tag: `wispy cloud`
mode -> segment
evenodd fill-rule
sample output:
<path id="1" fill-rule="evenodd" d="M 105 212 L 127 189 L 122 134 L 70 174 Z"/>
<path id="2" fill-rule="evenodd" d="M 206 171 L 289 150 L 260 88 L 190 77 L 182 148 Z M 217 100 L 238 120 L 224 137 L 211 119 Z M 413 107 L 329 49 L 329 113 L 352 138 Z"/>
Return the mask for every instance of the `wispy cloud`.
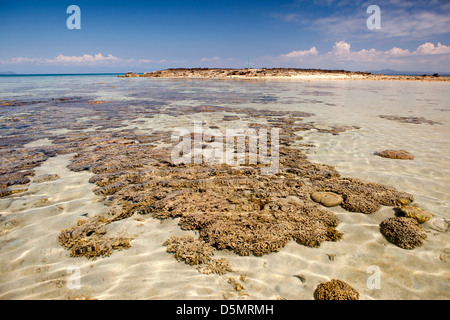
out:
<path id="1" fill-rule="evenodd" d="M 433 36 L 450 33 L 448 27 L 450 24 L 450 12 L 434 12 L 426 11 L 412 12 L 392 10 L 392 12 L 388 10 L 382 14 L 382 27 L 380 30 L 380 36 L 394 38 L 407 37 L 410 39 L 425 39 Z"/>
<path id="2" fill-rule="evenodd" d="M 316 0 L 312 3 L 321 8 L 328 7 L 318 16 L 309 16 L 302 13 L 302 6 L 307 0 L 297 0 L 298 8 L 286 14 L 279 13 L 271 16 L 280 20 L 288 22 L 297 22 L 305 28 L 322 34 L 329 39 L 344 38 L 348 40 L 380 39 L 411 40 L 422 40 L 441 35 L 450 34 L 450 2 L 439 0 L 408 1 L 402 0 L 381 0 L 373 1 L 359 0 L 350 2 L 345 0 Z M 381 30 L 369 30 L 366 26 L 366 22 L 370 15 L 366 13 L 367 6 L 377 4 L 381 10 Z"/>
<path id="3" fill-rule="evenodd" d="M 199 60 L 195 61 L 192 61 L 190 64 L 192 65 L 204 67 L 229 68 L 242 68 L 246 66 L 247 66 L 247 61 L 246 59 L 230 57 L 228 58 L 222 58 L 218 56 L 214 56 L 216 57 L 203 57 Z"/>
<path id="4" fill-rule="evenodd" d="M 286 54 L 281 55 L 280 57 L 283 58 L 296 58 L 310 56 L 314 56 L 319 54 L 315 46 L 308 50 L 298 51 L 293 51 Z"/>
<path id="5" fill-rule="evenodd" d="M 100 53 L 92 55 L 86 54 L 79 56 L 67 56 L 59 53 L 55 58 L 20 57 L 8 59 L 0 59 L 0 64 L 7 65 L 23 64 L 63 66 L 95 66 L 118 65 L 136 65 L 147 64 L 168 63 L 166 59 L 159 60 L 143 59 L 125 59 L 114 56 L 110 54 L 104 55 Z"/>
<path id="6" fill-rule="evenodd" d="M 273 13 L 272 16 L 273 18 L 287 22 L 299 21 L 300 17 L 300 15 L 296 13 L 289 13 L 285 14 L 279 13 Z"/>
<path id="7" fill-rule="evenodd" d="M 85 54 L 81 56 L 67 56 L 60 54 L 53 58 L 17 57 L 10 59 L 4 60 L 0 60 L 0 64 L 25 64 L 48 65 L 96 65 L 101 64 L 116 63 L 123 60 L 109 54 L 106 56 L 104 56 L 100 53 L 93 55 Z"/>
<path id="8" fill-rule="evenodd" d="M 199 60 L 202 62 L 209 62 L 214 61 L 218 62 L 216 61 L 221 61 L 222 59 L 220 57 L 216 56 L 217 57 L 207 58 L 209 57 L 204 57 Z"/>

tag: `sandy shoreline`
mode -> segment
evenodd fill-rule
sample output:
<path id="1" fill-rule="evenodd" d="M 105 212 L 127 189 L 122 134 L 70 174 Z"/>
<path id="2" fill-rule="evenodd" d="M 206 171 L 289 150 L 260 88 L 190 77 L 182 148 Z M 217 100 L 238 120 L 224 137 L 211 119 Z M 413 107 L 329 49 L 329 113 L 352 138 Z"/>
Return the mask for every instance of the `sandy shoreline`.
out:
<path id="1" fill-rule="evenodd" d="M 394 75 L 372 74 L 368 72 L 354 72 L 342 70 L 327 70 L 305 69 L 277 68 L 267 69 L 268 68 L 252 69 L 231 69 L 209 68 L 179 68 L 175 69 L 170 69 L 162 70 L 140 74 L 130 72 L 118 77 L 137 77 L 183 79 L 204 79 L 227 80 L 322 80 L 353 80 L 396 81 L 410 81 L 433 82 L 450 82 L 450 77 L 443 77 L 436 74 L 432 76 L 428 75 Z"/>

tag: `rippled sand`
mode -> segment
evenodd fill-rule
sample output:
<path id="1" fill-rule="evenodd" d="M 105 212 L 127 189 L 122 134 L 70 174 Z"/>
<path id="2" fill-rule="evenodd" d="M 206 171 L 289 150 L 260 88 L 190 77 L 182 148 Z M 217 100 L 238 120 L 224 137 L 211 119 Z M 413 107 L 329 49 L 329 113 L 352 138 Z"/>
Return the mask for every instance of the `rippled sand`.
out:
<path id="1" fill-rule="evenodd" d="M 0 299 L 73 299 L 79 296 L 100 299 L 313 299 L 313 292 L 319 283 L 335 278 L 347 282 L 360 292 L 360 299 L 448 299 L 450 271 L 449 225 L 450 221 L 450 157 L 447 151 L 450 146 L 450 102 L 447 84 L 374 83 L 332 82 L 283 82 L 255 84 L 202 82 L 150 81 L 107 78 L 108 84 L 88 89 L 77 82 L 72 91 L 81 95 L 97 95 L 99 100 L 118 101 L 132 108 L 149 99 L 159 103 L 169 95 L 169 105 L 180 111 L 184 107 L 215 102 L 215 105 L 309 112 L 316 114 L 305 121 L 327 129 L 336 126 L 358 126 L 334 136 L 315 130 L 298 132 L 304 138 L 301 143 L 315 146 L 303 147 L 311 161 L 333 165 L 343 175 L 385 184 L 414 195 L 416 203 L 435 214 L 434 218 L 422 225 L 428 236 L 423 246 L 410 250 L 400 248 L 388 242 L 379 231 L 379 222 L 395 215 L 392 207 L 384 207 L 372 214 L 349 212 L 340 207 L 326 208 L 338 215 L 340 222 L 337 229 L 344 234 L 344 239 L 337 242 L 323 242 L 319 248 L 306 247 L 291 241 L 281 251 L 261 256 L 239 256 L 229 250 L 216 250 L 215 257 L 228 259 L 234 271 L 223 275 L 203 275 L 191 266 L 176 261 L 163 245 L 169 236 L 188 234 L 198 236 L 197 231 L 181 231 L 177 219 L 159 221 L 147 214 L 111 223 L 107 226 L 109 234 L 135 236 L 129 249 L 114 252 L 110 257 L 89 260 L 84 257 L 74 258 L 57 241 L 62 229 L 73 227 L 80 218 L 89 218 L 107 210 L 100 197 L 94 194 L 95 185 L 88 181 L 94 174 L 88 171 L 74 172 L 67 168 L 74 154 L 70 153 L 48 158 L 37 167 L 26 192 L 0 199 Z M 147 132 L 184 127 L 191 129 L 195 115 L 173 116 L 164 114 L 151 116 L 133 110 L 128 118 L 117 120 L 118 127 L 105 128 L 106 122 L 101 122 L 98 127 L 88 126 L 77 130 L 121 130 L 126 128 L 136 132 Z M 242 127 L 251 121 L 264 121 L 260 119 L 243 119 L 239 121 L 222 121 L 224 113 L 202 114 L 200 119 L 224 128 Z M 415 116 L 442 122 L 438 125 L 400 123 L 378 117 L 385 114 Z M 384 149 L 405 149 L 416 157 L 411 161 L 385 159 L 372 154 Z M 381 289 L 370 289 L 367 284 L 369 266 L 377 266 L 381 272 Z M 91 122 L 97 114 L 79 109 L 54 109 L 67 115 L 79 113 L 76 123 Z M 37 148 L 51 145 L 53 141 L 40 135 L 23 144 L 23 148 Z M 71 265 L 80 268 L 80 289 L 69 289 L 71 274 L 67 270 Z M 76 130 L 62 127 L 50 127 L 47 133 L 53 139 Z M 229 283 L 229 277 L 241 284 L 245 290 L 238 291 Z M 2 119 L 16 115 L 12 108 L 2 113 Z M 48 85 L 55 92 L 59 85 L 52 83 Z M 119 91 L 107 86 L 112 85 L 124 87 Z M 129 98 L 129 92 L 137 94 Z"/>

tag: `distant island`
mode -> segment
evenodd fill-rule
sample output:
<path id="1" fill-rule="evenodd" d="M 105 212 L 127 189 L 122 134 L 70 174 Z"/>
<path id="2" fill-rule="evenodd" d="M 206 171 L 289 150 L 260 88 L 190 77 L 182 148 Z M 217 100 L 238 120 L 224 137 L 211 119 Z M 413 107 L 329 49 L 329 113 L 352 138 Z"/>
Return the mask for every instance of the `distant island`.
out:
<path id="1" fill-rule="evenodd" d="M 146 72 L 141 74 L 130 72 L 123 75 L 119 75 L 119 77 L 138 77 L 161 78 L 199 78 L 222 79 L 302 79 L 306 80 L 315 79 L 322 79 L 326 80 L 330 79 L 351 80 L 394 80 L 417 81 L 439 81 L 450 82 L 450 77 L 441 77 L 436 73 L 432 75 L 396 75 L 374 74 L 370 72 L 351 71 L 341 70 L 308 69 L 288 68 L 244 68 L 240 69 L 224 68 L 173 68 L 151 72 Z"/>
<path id="2" fill-rule="evenodd" d="M 11 71 L 7 71 L 5 72 L 0 72 L 0 75 L 13 75 L 17 73 Z"/>

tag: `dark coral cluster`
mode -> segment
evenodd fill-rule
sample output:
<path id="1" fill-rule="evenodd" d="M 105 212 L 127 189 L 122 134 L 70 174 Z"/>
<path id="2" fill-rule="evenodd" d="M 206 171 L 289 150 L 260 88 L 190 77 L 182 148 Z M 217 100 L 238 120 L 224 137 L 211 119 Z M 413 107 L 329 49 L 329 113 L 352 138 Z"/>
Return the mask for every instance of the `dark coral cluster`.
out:
<path id="1" fill-rule="evenodd" d="M 415 219 L 407 217 L 393 217 L 385 220 L 380 223 L 380 231 L 386 238 L 389 242 L 393 243 L 402 248 L 407 249 L 412 249 L 423 244 L 423 242 L 427 237 L 426 233 L 422 229 L 419 224 Z"/>
<path id="2" fill-rule="evenodd" d="M 343 281 L 337 279 L 333 279 L 329 281 L 318 285 L 314 292 L 314 298 L 317 300 L 359 300 L 359 293 L 352 287 L 348 284 Z"/>

